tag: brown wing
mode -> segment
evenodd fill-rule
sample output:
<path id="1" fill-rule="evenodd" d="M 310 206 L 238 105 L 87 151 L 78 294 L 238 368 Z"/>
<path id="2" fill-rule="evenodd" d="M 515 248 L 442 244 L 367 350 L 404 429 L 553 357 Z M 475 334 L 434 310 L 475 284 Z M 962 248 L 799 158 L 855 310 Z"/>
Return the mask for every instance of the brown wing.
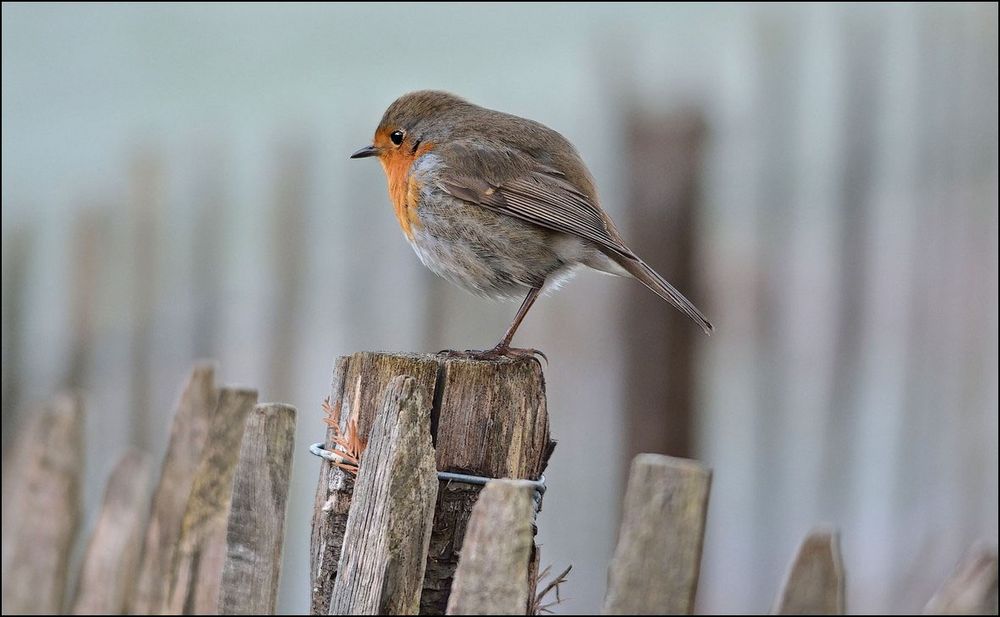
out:
<path id="1" fill-rule="evenodd" d="M 593 201 L 570 183 L 562 172 L 541 163 L 526 154 L 507 148 L 477 146 L 460 140 L 434 152 L 442 158 L 447 167 L 438 175 L 437 185 L 444 191 L 456 198 L 483 206 L 546 228 L 574 235 L 592 242 L 603 248 L 628 257 L 636 257 L 623 243 Z"/>
<path id="2" fill-rule="evenodd" d="M 434 151 L 445 162 L 445 169 L 438 173 L 437 185 L 453 197 L 515 217 L 546 228 L 574 235 L 592 242 L 608 256 L 650 289 L 685 313 L 707 333 L 712 333 L 713 326 L 694 304 L 624 245 L 618 233 L 592 200 L 568 181 L 565 174 L 521 152 L 506 147 L 483 147 L 460 141 Z"/>

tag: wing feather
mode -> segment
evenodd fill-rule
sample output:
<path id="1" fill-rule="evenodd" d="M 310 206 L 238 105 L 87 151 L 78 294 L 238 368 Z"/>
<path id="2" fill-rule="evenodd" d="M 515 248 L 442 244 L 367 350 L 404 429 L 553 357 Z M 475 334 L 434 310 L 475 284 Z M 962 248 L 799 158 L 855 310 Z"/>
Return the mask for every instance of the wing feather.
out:
<path id="1" fill-rule="evenodd" d="M 485 146 L 459 141 L 433 151 L 446 163 L 437 175 L 437 186 L 454 197 L 550 229 L 577 236 L 593 243 L 609 257 L 655 293 L 671 303 L 700 325 L 706 333 L 711 333 L 714 327 L 691 302 L 624 245 L 618 233 L 593 199 L 574 185 L 565 174 L 525 153 L 503 146 Z"/>
<path id="2" fill-rule="evenodd" d="M 444 169 L 439 172 L 437 186 L 452 196 L 470 203 L 474 203 L 546 228 L 580 237 L 627 257 L 635 257 L 611 228 L 605 217 L 592 200 L 568 181 L 563 173 L 511 148 L 478 146 L 464 142 L 456 142 L 434 152 L 446 163 Z"/>

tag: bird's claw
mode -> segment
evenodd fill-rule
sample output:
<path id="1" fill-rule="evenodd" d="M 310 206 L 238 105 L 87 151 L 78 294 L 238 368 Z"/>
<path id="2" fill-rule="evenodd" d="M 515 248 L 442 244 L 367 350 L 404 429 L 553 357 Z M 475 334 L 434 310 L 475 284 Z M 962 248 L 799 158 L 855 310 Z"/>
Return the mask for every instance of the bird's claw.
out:
<path id="1" fill-rule="evenodd" d="M 494 360 L 504 358 L 525 358 L 533 360 L 540 363 L 538 359 L 540 357 L 545 360 L 546 366 L 549 362 L 546 355 L 538 349 L 530 348 L 496 347 L 486 350 L 467 350 L 463 351 L 451 350 L 442 350 L 437 353 L 438 356 L 442 356 L 448 358 L 457 358 L 481 360 Z"/>

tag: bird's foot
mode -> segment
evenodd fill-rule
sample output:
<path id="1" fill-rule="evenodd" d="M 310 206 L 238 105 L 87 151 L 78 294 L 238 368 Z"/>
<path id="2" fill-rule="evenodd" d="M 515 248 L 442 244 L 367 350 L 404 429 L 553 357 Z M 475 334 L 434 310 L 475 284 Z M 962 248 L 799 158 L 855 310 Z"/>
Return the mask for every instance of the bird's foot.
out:
<path id="1" fill-rule="evenodd" d="M 516 348 L 499 345 L 491 349 L 485 350 L 467 350 L 463 351 L 451 350 L 441 350 L 437 355 L 449 358 L 459 358 L 481 360 L 495 360 L 503 358 L 525 358 L 534 360 L 540 364 L 539 357 L 545 360 L 546 364 L 548 364 L 547 356 L 540 350 L 532 348 Z"/>

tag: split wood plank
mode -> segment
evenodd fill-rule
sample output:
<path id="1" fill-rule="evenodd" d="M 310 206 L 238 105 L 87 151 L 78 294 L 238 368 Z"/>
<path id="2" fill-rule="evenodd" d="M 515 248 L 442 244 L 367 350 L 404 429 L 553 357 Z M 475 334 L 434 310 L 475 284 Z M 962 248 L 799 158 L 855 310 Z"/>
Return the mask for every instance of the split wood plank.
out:
<path id="1" fill-rule="evenodd" d="M 412 377 L 398 376 L 389 383 L 382 408 L 372 427 L 369 444 L 362 458 L 346 529 L 338 576 L 333 586 L 330 613 L 348 615 L 417 614 L 438 486 L 434 452 L 430 431 L 430 415 L 431 401 Z"/>
<path id="2" fill-rule="evenodd" d="M 339 413 L 340 429 L 346 432 L 348 424 L 352 418 L 356 420 L 358 433 L 362 439 L 368 439 L 377 412 L 384 399 L 384 392 L 393 378 L 400 375 L 410 375 L 429 400 L 434 394 L 439 362 L 432 356 L 421 356 L 410 354 L 387 354 L 363 352 L 338 358 L 334 369 L 329 404 Z M 355 484 L 355 477 L 323 459 L 321 465 L 314 507 L 311 541 L 311 595 L 310 612 L 314 615 L 327 615 L 330 608 L 330 600 L 339 565 L 347 522 Z M 325 448 L 333 450 L 334 429 L 327 430 Z"/>
<path id="3" fill-rule="evenodd" d="M 270 403 L 256 406 L 247 421 L 233 483 L 232 502 L 226 537 L 227 550 L 218 609 L 219 614 L 238 615 L 263 615 L 275 613 L 283 550 L 285 524 L 295 433 L 296 409 L 287 405 Z"/>

